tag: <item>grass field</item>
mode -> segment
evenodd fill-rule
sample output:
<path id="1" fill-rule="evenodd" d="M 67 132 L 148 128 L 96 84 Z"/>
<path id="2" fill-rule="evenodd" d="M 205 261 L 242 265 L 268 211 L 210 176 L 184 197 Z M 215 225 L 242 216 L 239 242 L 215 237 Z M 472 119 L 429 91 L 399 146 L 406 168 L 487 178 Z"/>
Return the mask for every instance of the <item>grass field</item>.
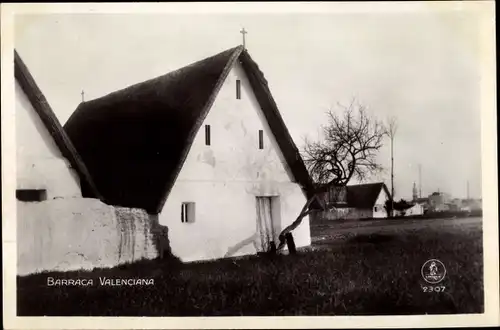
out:
<path id="1" fill-rule="evenodd" d="M 172 266 L 167 262 L 145 261 L 112 269 L 96 270 L 91 272 L 47 273 L 18 278 L 18 315 L 25 316 L 39 315 L 66 316 L 147 316 L 310 315 L 363 315 L 483 313 L 483 294 L 482 231 L 480 225 L 432 226 L 394 226 L 389 230 L 383 226 L 371 230 L 339 229 L 325 225 L 311 229 L 315 237 L 314 244 L 319 250 L 300 253 L 294 256 L 259 257 Z M 424 292 L 423 286 L 430 286 L 422 278 L 420 273 L 423 263 L 432 257 L 441 260 L 447 268 L 447 275 L 439 285 L 445 287 L 444 292 L 436 293 Z M 115 278 L 153 278 L 154 286 L 100 286 L 98 277 L 105 276 Z M 47 286 L 48 276 L 56 278 L 94 278 L 94 285 L 86 287 L 61 287 Z M 336 232 L 352 233 L 337 237 Z"/>

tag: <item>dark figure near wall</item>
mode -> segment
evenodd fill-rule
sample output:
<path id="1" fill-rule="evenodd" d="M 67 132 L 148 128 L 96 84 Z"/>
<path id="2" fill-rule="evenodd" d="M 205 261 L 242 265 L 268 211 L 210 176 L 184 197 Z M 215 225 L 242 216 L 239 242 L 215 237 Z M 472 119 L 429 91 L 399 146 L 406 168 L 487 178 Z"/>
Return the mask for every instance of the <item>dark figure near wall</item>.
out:
<path id="1" fill-rule="evenodd" d="M 290 254 L 295 254 L 297 253 L 295 244 L 294 239 L 292 233 L 288 232 L 290 233 L 285 234 L 286 243 Z"/>
<path id="2" fill-rule="evenodd" d="M 284 235 L 280 235 L 279 238 L 280 243 L 277 249 L 277 250 L 281 250 L 284 246 L 286 244 L 288 248 L 289 254 L 297 254 L 296 247 L 292 233 L 289 232 Z"/>
<path id="3" fill-rule="evenodd" d="M 269 254 L 274 255 L 276 255 L 277 251 L 276 245 L 274 241 L 271 241 L 270 243 L 270 247 Z"/>

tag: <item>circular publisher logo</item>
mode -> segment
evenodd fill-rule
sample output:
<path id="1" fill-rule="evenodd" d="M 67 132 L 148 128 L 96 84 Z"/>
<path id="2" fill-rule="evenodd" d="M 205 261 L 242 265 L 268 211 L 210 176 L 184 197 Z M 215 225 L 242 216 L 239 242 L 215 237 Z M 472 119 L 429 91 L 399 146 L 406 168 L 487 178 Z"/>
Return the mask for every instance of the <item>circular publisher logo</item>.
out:
<path id="1" fill-rule="evenodd" d="M 424 263 L 421 269 L 421 274 L 424 280 L 431 284 L 436 284 L 442 281 L 446 274 L 446 269 L 444 265 L 440 260 L 434 259 L 430 259 Z"/>

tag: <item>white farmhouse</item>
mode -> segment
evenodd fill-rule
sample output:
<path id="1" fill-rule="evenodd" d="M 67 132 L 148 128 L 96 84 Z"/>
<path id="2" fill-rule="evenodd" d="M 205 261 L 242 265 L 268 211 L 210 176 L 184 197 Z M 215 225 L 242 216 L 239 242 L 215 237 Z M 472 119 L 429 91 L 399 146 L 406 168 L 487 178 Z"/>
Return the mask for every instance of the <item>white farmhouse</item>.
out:
<path id="1" fill-rule="evenodd" d="M 239 46 L 192 64 L 173 72 L 126 88 L 97 99 L 81 103 L 64 127 L 89 170 L 105 200 L 111 204 L 144 209 L 162 225 L 167 226 L 172 253 L 183 261 L 193 261 L 254 254 L 268 250 L 271 241 L 277 241 L 280 231 L 295 220 L 307 200 L 306 191 L 311 188 L 310 177 L 274 101 L 262 72 L 243 47 Z M 311 245 L 309 221 L 307 217 L 293 233 L 297 247 Z M 92 196 L 91 191 L 83 191 L 84 195 Z"/>
<path id="2" fill-rule="evenodd" d="M 391 198 L 390 193 L 386 185 L 382 182 L 372 183 L 352 185 L 341 187 L 333 187 L 327 191 L 322 193 L 322 198 L 330 210 L 317 213 L 315 219 L 322 220 L 336 220 L 359 219 L 386 218 L 387 214 L 385 207 L 385 203 Z"/>
<path id="3" fill-rule="evenodd" d="M 102 198 L 89 173 L 26 66 L 17 52 L 15 52 L 15 120 L 16 142 L 16 191 L 18 275 L 25 275 L 42 271 L 88 269 L 111 266 L 143 258 L 155 258 L 156 254 L 148 225 L 148 215 L 140 210 L 118 209 L 103 203 L 98 199 L 82 198 L 81 187 L 97 198 Z M 135 227 L 143 229 L 137 235 L 129 230 L 121 233 L 116 230 L 121 226 L 120 220 L 123 216 L 132 222 Z"/>
<path id="4" fill-rule="evenodd" d="M 17 187 L 16 194 L 18 200 L 27 202 L 48 200 L 62 198 L 82 197 L 80 186 L 80 182 L 85 185 L 98 197 L 100 196 L 87 170 L 60 124 L 45 98 L 19 55 L 15 51 L 15 110 L 16 138 Z"/>

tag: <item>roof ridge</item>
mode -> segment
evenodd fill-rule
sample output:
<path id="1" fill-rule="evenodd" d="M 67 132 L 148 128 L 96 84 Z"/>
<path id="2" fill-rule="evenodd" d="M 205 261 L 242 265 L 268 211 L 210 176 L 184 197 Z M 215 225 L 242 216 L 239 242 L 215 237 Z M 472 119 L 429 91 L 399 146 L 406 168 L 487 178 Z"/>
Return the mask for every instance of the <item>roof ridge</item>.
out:
<path id="1" fill-rule="evenodd" d="M 214 55 L 206 57 L 200 60 L 195 61 L 166 73 L 162 74 L 156 76 L 137 83 L 135 83 L 111 92 L 99 97 L 88 101 L 82 102 L 79 105 L 92 102 L 97 101 L 103 98 L 119 93 L 125 92 L 129 89 L 134 89 L 139 87 L 145 84 L 151 83 L 156 80 L 160 80 L 168 76 L 174 77 L 189 69 L 197 66 L 208 60 L 221 55 L 227 52 L 239 50 L 243 50 L 243 46 L 239 45 L 241 46 L 234 47 L 220 52 Z"/>

